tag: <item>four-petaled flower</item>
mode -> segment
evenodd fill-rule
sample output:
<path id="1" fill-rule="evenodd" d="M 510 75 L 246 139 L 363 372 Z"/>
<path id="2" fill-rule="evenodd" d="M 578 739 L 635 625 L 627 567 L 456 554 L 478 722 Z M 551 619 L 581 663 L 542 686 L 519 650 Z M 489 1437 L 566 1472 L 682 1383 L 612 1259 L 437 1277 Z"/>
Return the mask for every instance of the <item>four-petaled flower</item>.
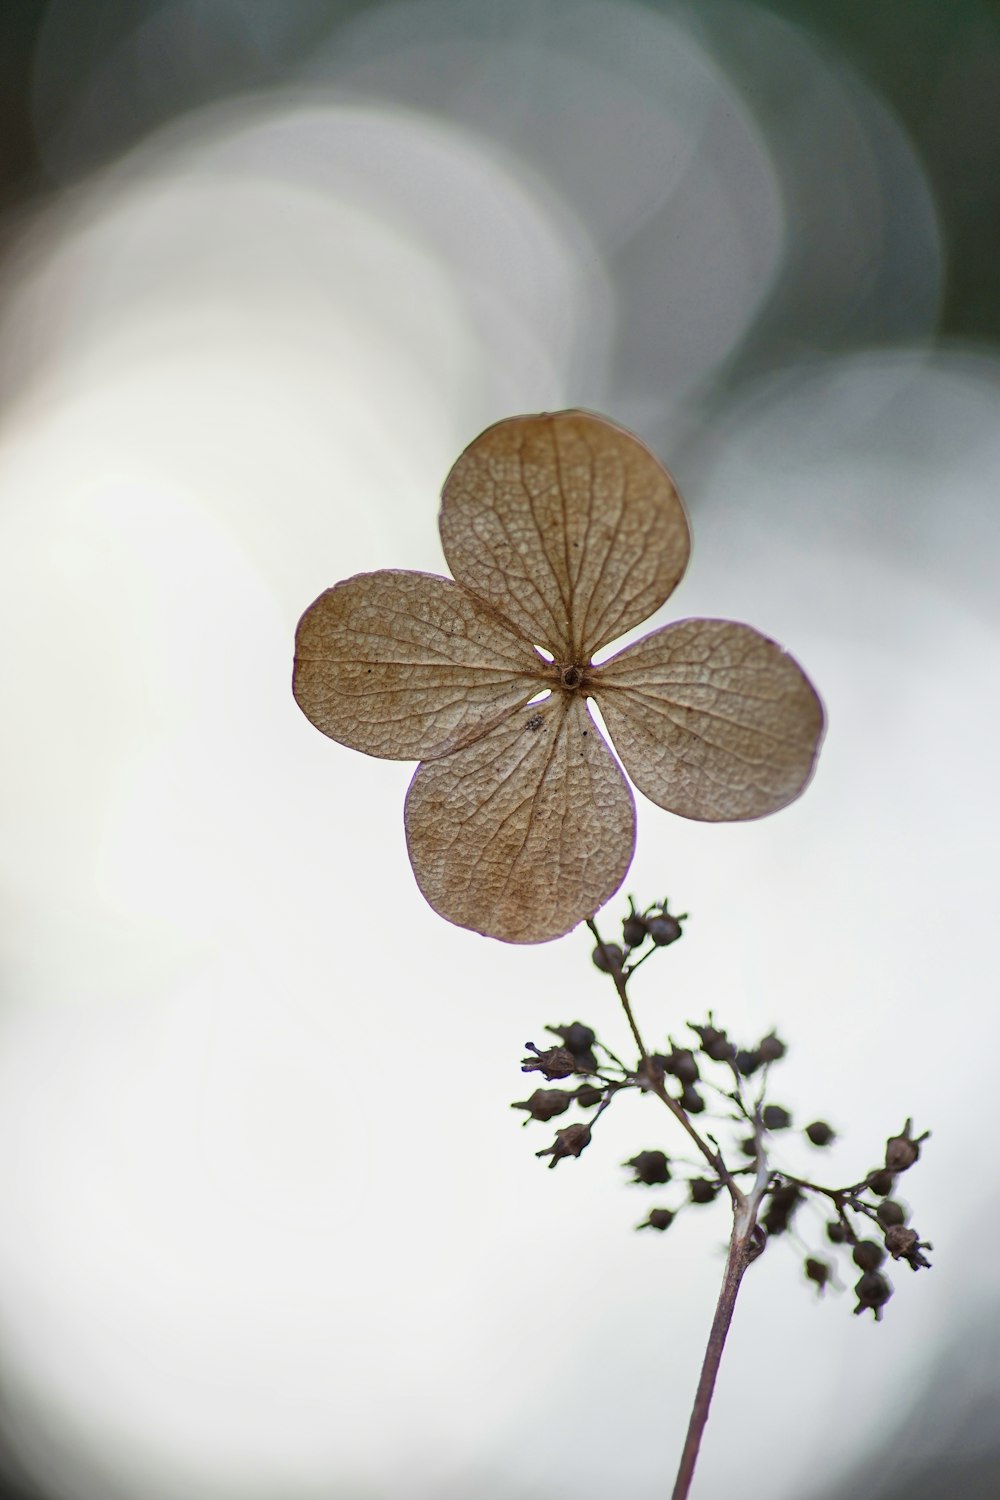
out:
<path id="1" fill-rule="evenodd" d="M 432 907 L 451 922 L 509 942 L 541 942 L 562 935 L 606 903 L 624 880 L 635 846 L 635 809 L 631 790 L 586 705 L 594 698 L 618 756 L 635 785 L 657 805 L 687 818 L 713 821 L 753 819 L 777 810 L 799 795 L 811 775 L 823 728 L 822 704 L 799 666 L 777 644 L 742 623 L 690 618 L 654 631 L 597 666 L 594 654 L 657 610 L 679 582 L 689 558 L 690 536 L 680 497 L 667 471 L 637 438 L 607 420 L 580 410 L 510 418 L 487 429 L 461 455 L 443 486 L 440 527 L 444 553 L 455 579 L 392 569 L 354 576 L 323 593 L 304 614 L 297 629 L 294 694 L 313 725 L 339 742 L 374 756 L 420 760 L 404 804 L 408 852 L 418 885 Z"/>

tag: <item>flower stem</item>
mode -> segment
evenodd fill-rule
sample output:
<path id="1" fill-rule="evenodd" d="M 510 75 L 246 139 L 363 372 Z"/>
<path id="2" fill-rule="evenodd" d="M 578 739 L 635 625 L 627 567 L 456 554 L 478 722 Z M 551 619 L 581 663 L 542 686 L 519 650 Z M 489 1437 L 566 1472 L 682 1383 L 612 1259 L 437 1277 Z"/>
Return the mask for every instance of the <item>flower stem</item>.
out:
<path id="1" fill-rule="evenodd" d="M 750 1244 L 754 1215 L 736 1211 L 723 1281 L 710 1332 L 671 1500 L 688 1500 L 702 1438 L 706 1425 L 719 1367 L 741 1282 L 750 1258 Z"/>

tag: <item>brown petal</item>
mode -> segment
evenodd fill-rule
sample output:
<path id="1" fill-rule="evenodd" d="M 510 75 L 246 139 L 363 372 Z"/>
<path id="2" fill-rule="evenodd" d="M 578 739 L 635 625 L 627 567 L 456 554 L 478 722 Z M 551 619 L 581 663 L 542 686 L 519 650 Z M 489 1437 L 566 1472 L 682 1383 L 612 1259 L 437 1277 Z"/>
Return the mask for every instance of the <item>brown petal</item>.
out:
<path id="1" fill-rule="evenodd" d="M 420 889 L 433 908 L 451 922 L 509 942 L 534 943 L 558 937 L 595 912 L 618 889 L 632 860 L 636 814 L 631 792 L 581 698 L 558 693 L 543 702 L 524 706 L 472 746 L 417 769 L 406 799 L 405 822 L 410 859 Z"/>
<path id="2" fill-rule="evenodd" d="M 584 663 L 601 647 L 653 613 L 671 593 L 685 570 L 691 544 L 682 504 L 668 472 L 638 439 L 605 419 L 579 410 L 509 418 L 487 429 L 461 455 L 444 484 L 440 522 L 444 552 L 455 577 L 510 619 L 528 638 L 550 650 L 558 662 Z"/>
<path id="3" fill-rule="evenodd" d="M 293 691 L 301 709 L 316 727 L 337 741 L 371 755 L 395 759 L 427 759 L 447 752 L 487 732 L 495 723 L 545 686 L 553 670 L 486 605 L 450 580 L 416 572 L 387 570 L 353 577 L 322 594 L 304 614 L 297 628 Z"/>
<path id="4" fill-rule="evenodd" d="M 655 803 L 681 816 L 706 821 L 753 819 L 778 810 L 798 796 L 811 776 L 824 726 L 823 706 L 801 668 L 776 643 L 747 626 L 727 621 L 690 619 L 654 632 L 593 671 L 593 691 L 614 745 L 634 784 Z"/>

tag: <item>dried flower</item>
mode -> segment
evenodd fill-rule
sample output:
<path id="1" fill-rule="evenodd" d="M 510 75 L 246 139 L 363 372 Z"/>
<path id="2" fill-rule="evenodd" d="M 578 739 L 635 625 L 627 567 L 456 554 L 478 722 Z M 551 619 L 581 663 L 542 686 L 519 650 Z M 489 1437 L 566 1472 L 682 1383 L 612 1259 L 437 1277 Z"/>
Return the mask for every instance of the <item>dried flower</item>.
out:
<path id="1" fill-rule="evenodd" d="M 448 921 L 506 941 L 532 943 L 556 938 L 593 914 L 619 888 L 634 854 L 635 810 L 631 789 L 586 707 L 588 696 L 597 702 L 618 756 L 635 785 L 655 803 L 681 816 L 708 821 L 748 820 L 776 811 L 798 796 L 810 777 L 823 727 L 822 705 L 798 665 L 774 642 L 745 625 L 719 620 L 684 620 L 655 631 L 596 667 L 594 654 L 660 608 L 687 568 L 690 540 L 684 509 L 668 472 L 637 438 L 602 417 L 570 411 L 511 418 L 487 429 L 461 455 L 443 486 L 440 525 L 444 553 L 455 580 L 397 569 L 357 575 L 324 592 L 304 614 L 297 629 L 294 694 L 305 715 L 330 738 L 374 756 L 421 761 L 406 796 L 405 827 L 410 861 L 423 896 Z"/>

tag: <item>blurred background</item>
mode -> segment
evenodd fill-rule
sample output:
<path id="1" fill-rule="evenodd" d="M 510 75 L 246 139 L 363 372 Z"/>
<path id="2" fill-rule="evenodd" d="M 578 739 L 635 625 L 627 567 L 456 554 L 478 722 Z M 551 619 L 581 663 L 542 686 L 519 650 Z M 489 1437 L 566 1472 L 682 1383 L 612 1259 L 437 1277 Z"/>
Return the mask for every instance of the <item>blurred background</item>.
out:
<path id="1" fill-rule="evenodd" d="M 789 646 L 824 694 L 830 725 L 816 780 L 800 803 L 759 825 L 691 826 L 643 802 L 630 891 L 692 913 L 685 939 L 636 980 L 640 1025 L 659 1042 L 708 1010 L 748 1043 L 776 1025 L 791 1047 L 776 1087 L 799 1123 L 822 1115 L 841 1137 L 820 1165 L 789 1144 L 788 1163 L 854 1181 L 908 1116 L 935 1133 L 906 1185 L 935 1269 L 900 1273 L 882 1324 L 851 1317 L 851 1294 L 816 1298 L 794 1247 L 776 1241 L 745 1282 L 703 1452 L 697 1495 L 931 1500 L 1000 1494 L 1000 1284 L 993 1104 L 1000 1025 L 994 958 L 1000 425 L 1000 9 L 988 0 L 279 0 L 8 0 L 0 9 L 0 671 L 5 715 L 0 761 L 0 1404 L 8 1496 L 75 1500 L 542 1500 L 669 1491 L 722 1268 L 725 1208 L 687 1215 L 667 1236 L 631 1233 L 652 1203 L 619 1166 L 640 1148 L 680 1146 L 649 1101 L 621 1101 L 584 1157 L 549 1172 L 533 1155 L 552 1135 L 507 1107 L 531 1089 L 517 1068 L 525 1041 L 579 1017 L 626 1046 L 613 995 L 580 932 L 542 948 L 507 948 L 443 924 L 421 901 L 407 864 L 400 812 L 412 767 L 369 760 L 322 739 L 295 708 L 289 688 L 294 623 L 319 591 L 353 572 L 389 566 L 441 570 L 436 495 L 452 460 L 482 427 L 514 412 L 587 405 L 634 429 L 663 456 L 689 504 L 696 545 L 688 576 L 662 614 L 741 617 Z"/>

